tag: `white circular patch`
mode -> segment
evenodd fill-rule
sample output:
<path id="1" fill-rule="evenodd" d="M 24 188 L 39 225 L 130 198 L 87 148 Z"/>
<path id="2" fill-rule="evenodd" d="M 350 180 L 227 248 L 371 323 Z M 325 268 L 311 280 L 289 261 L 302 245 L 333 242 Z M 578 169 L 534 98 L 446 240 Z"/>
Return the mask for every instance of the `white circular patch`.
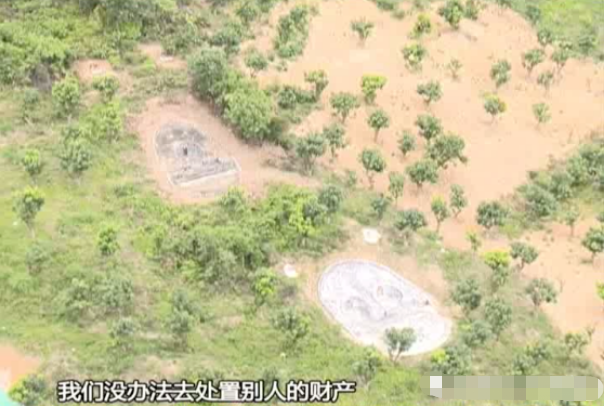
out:
<path id="1" fill-rule="evenodd" d="M 366 243 L 371 244 L 377 244 L 381 238 L 381 235 L 377 230 L 369 228 L 366 228 L 362 230 L 363 234 L 363 238 Z"/>
<path id="2" fill-rule="evenodd" d="M 296 278 L 298 277 L 298 273 L 293 266 L 294 265 L 288 264 L 286 264 L 283 269 L 284 274 L 289 278 Z"/>

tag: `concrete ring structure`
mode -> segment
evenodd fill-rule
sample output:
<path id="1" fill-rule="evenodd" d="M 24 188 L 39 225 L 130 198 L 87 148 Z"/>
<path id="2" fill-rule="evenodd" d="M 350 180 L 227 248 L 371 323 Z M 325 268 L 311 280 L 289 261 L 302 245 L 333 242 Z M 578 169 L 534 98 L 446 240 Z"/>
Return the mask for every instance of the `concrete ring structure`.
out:
<path id="1" fill-rule="evenodd" d="M 368 345 L 373 345 L 384 351 L 388 350 L 384 341 L 385 331 L 390 328 L 400 328 L 409 327 L 415 330 L 417 340 L 405 355 L 415 355 L 431 351 L 443 345 L 451 335 L 452 322 L 439 314 L 433 305 L 434 299 L 428 294 L 388 268 L 375 263 L 361 260 L 350 260 L 334 264 L 326 270 L 319 281 L 318 292 L 321 303 L 331 316 L 337 321 L 359 342 Z"/>

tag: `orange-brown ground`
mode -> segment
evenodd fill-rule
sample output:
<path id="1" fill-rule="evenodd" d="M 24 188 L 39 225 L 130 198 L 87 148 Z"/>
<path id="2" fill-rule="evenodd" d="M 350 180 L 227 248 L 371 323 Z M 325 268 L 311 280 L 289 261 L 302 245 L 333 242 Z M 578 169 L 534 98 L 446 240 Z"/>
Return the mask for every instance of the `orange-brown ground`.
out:
<path id="1" fill-rule="evenodd" d="M 189 95 L 180 95 L 173 98 L 169 102 L 159 98 L 148 100 L 144 113 L 131 119 L 131 128 L 140 136 L 147 158 L 147 164 L 162 192 L 176 202 L 187 202 L 204 200 L 208 198 L 205 188 L 189 187 L 176 187 L 171 184 L 155 151 L 154 140 L 157 133 L 164 124 L 178 122 L 193 125 L 209 138 L 209 148 L 217 157 L 232 157 L 237 161 L 241 169 L 239 183 L 253 196 L 258 196 L 264 191 L 267 185 L 277 182 L 295 183 L 301 185 L 314 185 L 313 181 L 295 173 L 289 173 L 279 169 L 284 165 L 285 155 L 281 149 L 273 146 L 251 147 L 241 142 L 223 122 L 205 105 L 199 102 Z"/>
<path id="2" fill-rule="evenodd" d="M 422 156 L 425 148 L 422 141 L 418 150 L 403 160 L 397 148 L 397 134 L 404 129 L 415 131 L 414 122 L 419 114 L 430 112 L 442 120 L 446 130 L 459 134 L 466 142 L 467 165 L 452 167 L 442 173 L 439 183 L 419 191 L 409 182 L 398 207 L 416 207 L 427 213 L 433 195 L 447 196 L 451 184 L 461 184 L 469 196 L 470 206 L 459 218 L 445 222 L 441 231 L 446 246 L 467 249 L 466 230 L 476 227 L 473 216 L 480 201 L 502 198 L 526 180 L 527 171 L 545 168 L 552 158 L 563 158 L 591 132 L 604 130 L 604 68 L 589 61 L 570 60 L 548 94 L 535 82 L 539 73 L 554 66 L 548 61 L 538 66 L 530 78 L 522 65 L 522 53 L 539 46 L 535 33 L 528 23 L 514 12 L 487 6 L 476 22 L 464 20 L 459 31 L 452 31 L 435 12 L 437 5 L 428 13 L 435 24 L 432 34 L 421 40 L 430 53 L 420 73 L 412 73 L 405 67 L 400 48 L 412 42 L 408 37 L 416 18 L 413 13 L 400 21 L 381 11 L 370 1 L 333 1 L 317 3 L 319 14 L 313 18 L 307 45 L 303 55 L 289 64 L 286 72 L 273 68 L 257 76 L 263 85 L 274 83 L 304 85 L 304 72 L 315 69 L 325 69 L 330 81 L 321 101 L 324 108 L 313 112 L 295 131 L 300 134 L 319 129 L 333 120 L 329 106 L 329 94 L 339 91 L 360 92 L 361 77 L 365 74 L 379 74 L 388 78 L 388 84 L 378 95 L 375 105 L 385 109 L 392 118 L 391 128 L 382 131 L 378 145 L 373 140 L 373 133 L 366 123 L 367 115 L 376 107 L 363 105 L 346 123 L 349 145 L 332 164 L 325 158 L 321 164 L 339 173 L 348 168 L 363 174 L 357 157 L 364 147 L 380 148 L 388 162 L 388 171 L 404 171 L 405 167 Z M 601 260 L 594 265 L 582 263 L 589 256 L 579 244 L 580 238 L 569 241 L 559 226 L 554 225 L 546 245 L 543 232 L 525 236 L 542 251 L 539 260 L 523 272 L 528 277 L 544 276 L 563 285 L 558 304 L 544 307 L 561 331 L 579 331 L 592 325 L 597 329 L 588 352 L 592 360 L 601 364 L 600 354 L 603 348 L 602 306 L 595 294 L 595 283 L 603 279 L 597 271 L 603 268 Z M 263 165 L 267 160 L 283 158 L 283 154 L 271 147 L 253 148 L 240 143 L 225 126 L 202 105 L 189 96 L 176 105 L 162 105 L 158 99 L 149 101 L 147 111 L 137 119 L 135 127 L 141 136 L 149 156 L 149 142 L 163 120 L 178 118 L 197 124 L 201 130 L 216 135 L 221 147 L 237 158 L 243 170 L 241 184 L 256 195 L 269 180 L 311 185 L 310 180 Z M 508 111 L 493 124 L 483 108 L 483 95 L 496 89 L 488 73 L 496 59 L 507 59 L 512 65 L 512 79 L 497 92 L 508 105 Z M 264 51 L 271 51 L 277 20 L 296 3 L 279 4 L 268 21 L 244 48 L 254 46 Z M 443 98 L 428 109 L 416 92 L 416 86 L 429 80 L 439 80 L 443 88 Z M 365 255 L 388 265 L 390 254 L 378 247 L 348 248 L 330 258 Z M 363 46 L 350 28 L 351 21 L 364 17 L 375 24 L 375 29 Z M 532 104 L 547 102 L 552 112 L 552 120 L 538 128 L 532 112 Z M 445 67 L 452 58 L 462 61 L 461 78 L 457 81 L 450 78 Z M 325 263 L 299 266 L 313 279 Z M 161 187 L 179 201 L 193 201 L 195 197 Z M 393 265 L 413 281 L 413 264 Z M 385 174 L 376 178 L 376 190 L 386 191 L 388 179 Z M 509 243 L 500 237 L 485 244 L 485 249 L 504 246 Z M 142 50 L 156 60 L 162 49 Z M 163 174 L 153 171 L 161 186 Z M 438 292 L 438 286 L 425 286 L 428 291 Z M 578 236 L 585 232 L 583 223 L 577 230 Z M 155 168 L 151 155 L 148 163 Z"/>
<path id="3" fill-rule="evenodd" d="M 9 388 L 27 375 L 34 372 L 39 367 L 39 361 L 32 357 L 26 356 L 18 351 L 14 347 L 0 345 L 0 389 L 5 390 L 9 389 Z"/>

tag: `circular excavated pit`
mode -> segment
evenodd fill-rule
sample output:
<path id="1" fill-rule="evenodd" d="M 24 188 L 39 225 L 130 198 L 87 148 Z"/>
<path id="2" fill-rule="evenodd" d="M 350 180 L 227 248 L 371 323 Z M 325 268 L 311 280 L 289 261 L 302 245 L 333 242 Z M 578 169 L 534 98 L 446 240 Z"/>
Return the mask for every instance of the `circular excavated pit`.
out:
<path id="1" fill-rule="evenodd" d="M 383 339 L 385 331 L 390 328 L 412 327 L 415 331 L 417 340 L 405 355 L 414 355 L 430 351 L 442 346 L 451 334 L 451 321 L 438 314 L 433 306 L 434 298 L 386 267 L 370 262 L 358 260 L 352 260 L 337 263 L 329 267 L 320 278 L 318 291 L 320 301 L 328 312 L 358 341 L 367 345 L 374 345 L 383 350 L 387 350 Z"/>
<path id="2" fill-rule="evenodd" d="M 155 147 L 158 157 L 163 163 L 166 169 L 168 179 L 172 185 L 183 187 L 195 186 L 214 183 L 223 189 L 238 181 L 239 167 L 234 159 L 227 157 L 218 157 L 213 154 L 209 147 L 207 136 L 194 127 L 189 125 L 172 123 L 164 125 L 155 136 Z"/>

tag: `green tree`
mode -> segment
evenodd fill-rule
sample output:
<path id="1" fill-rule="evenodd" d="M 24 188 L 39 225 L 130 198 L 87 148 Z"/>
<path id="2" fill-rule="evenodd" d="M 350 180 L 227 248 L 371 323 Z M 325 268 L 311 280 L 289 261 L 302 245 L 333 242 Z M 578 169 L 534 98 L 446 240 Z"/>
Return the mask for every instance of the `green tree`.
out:
<path id="1" fill-rule="evenodd" d="M 434 142 L 429 145 L 427 151 L 427 156 L 436 163 L 439 168 L 446 169 L 449 163 L 457 160 L 464 164 L 467 163 L 467 158 L 463 153 L 465 146 L 465 142 L 462 138 L 455 134 L 449 133 L 450 134 L 437 136 L 434 141 Z"/>
<path id="2" fill-rule="evenodd" d="M 235 14 L 241 19 L 244 24 L 248 25 L 258 18 L 261 13 L 261 11 L 257 3 L 253 1 L 240 1 L 235 10 Z"/>
<path id="3" fill-rule="evenodd" d="M 468 19 L 476 21 L 478 18 L 480 10 L 480 5 L 479 0 L 466 0 L 465 4 L 464 17 L 468 18 Z"/>
<path id="4" fill-rule="evenodd" d="M 499 88 L 510 80 L 511 64 L 506 60 L 498 60 L 492 67 L 490 73 L 491 78 L 495 83 L 498 89 Z"/>
<path id="5" fill-rule="evenodd" d="M 356 33 L 363 44 L 364 44 L 366 40 L 371 34 L 375 26 L 374 23 L 370 22 L 365 19 L 360 19 L 352 22 L 351 27 L 352 31 Z"/>
<path id="6" fill-rule="evenodd" d="M 244 61 L 246 67 L 250 69 L 252 77 L 256 77 L 258 73 L 267 69 L 269 64 L 268 60 L 264 54 L 255 48 L 252 48 L 246 53 Z"/>
<path id="7" fill-rule="evenodd" d="M 540 342 L 538 343 L 526 346 L 514 359 L 513 364 L 513 374 L 518 375 L 531 375 L 536 367 L 543 361 L 549 359 L 551 356 L 551 350 L 549 347 L 549 343 L 545 342 Z"/>
<path id="8" fill-rule="evenodd" d="M 415 124 L 418 127 L 420 136 L 425 139 L 428 145 L 430 144 L 432 140 L 436 138 L 443 133 L 443 127 L 441 121 L 437 118 L 431 115 L 426 114 L 422 114 L 417 117 Z"/>
<path id="9" fill-rule="evenodd" d="M 394 201 L 394 205 L 396 206 L 399 198 L 402 196 L 404 190 L 405 182 L 405 178 L 404 174 L 397 172 L 391 172 L 389 175 L 389 187 L 388 189 L 390 194 Z"/>
<path id="10" fill-rule="evenodd" d="M 415 71 L 419 71 L 422 67 L 422 63 L 424 59 L 427 55 L 427 50 L 422 44 L 416 43 L 417 44 L 406 45 L 402 50 L 403 57 L 408 68 Z"/>
<path id="11" fill-rule="evenodd" d="M 551 57 L 552 61 L 556 64 L 558 74 L 561 74 L 562 70 L 566 64 L 566 63 L 570 57 L 570 55 L 569 51 L 563 48 L 558 48 L 552 53 Z"/>
<path id="12" fill-rule="evenodd" d="M 545 53 L 543 49 L 539 48 L 535 48 L 528 51 L 522 55 L 523 65 L 528 72 L 530 77 L 534 68 L 545 60 Z"/>
<path id="13" fill-rule="evenodd" d="M 49 391 L 48 386 L 44 378 L 38 375 L 28 375 L 11 388 L 8 394 L 11 399 L 23 406 L 40 406 L 45 402 L 46 396 Z"/>
<path id="14" fill-rule="evenodd" d="M 419 84 L 416 90 L 418 94 L 423 98 L 425 103 L 429 105 L 441 99 L 442 95 L 442 89 L 441 84 L 437 81 L 430 81 L 423 84 Z"/>
<path id="15" fill-rule="evenodd" d="M 306 315 L 301 313 L 296 309 L 292 307 L 288 307 L 278 310 L 272 319 L 273 326 L 282 333 L 283 333 L 286 347 L 290 348 L 296 346 L 303 338 L 307 336 L 310 331 L 310 323 L 309 319 Z"/>
<path id="16" fill-rule="evenodd" d="M 579 333 L 566 333 L 563 339 L 564 345 L 567 351 L 569 357 L 575 354 L 579 355 L 583 353 L 584 348 L 590 343 L 591 339 L 590 335 Z"/>
<path id="17" fill-rule="evenodd" d="M 136 333 L 138 329 L 138 325 L 133 319 L 129 318 L 121 318 L 112 323 L 110 328 L 109 335 L 113 341 L 114 347 L 123 350 L 131 350 L 133 338 Z"/>
<path id="18" fill-rule="evenodd" d="M 528 244 L 521 242 L 513 242 L 511 245 L 511 249 L 510 253 L 511 257 L 515 260 L 520 259 L 519 269 L 522 270 L 526 265 L 530 265 L 532 263 L 538 258 L 539 254 L 536 248 Z"/>
<path id="19" fill-rule="evenodd" d="M 20 220 L 29 228 L 33 235 L 35 235 L 34 230 L 34 221 L 36 217 L 41 210 L 45 203 L 45 198 L 42 192 L 36 187 L 27 187 L 14 195 L 13 210 Z"/>
<path id="20" fill-rule="evenodd" d="M 461 306 L 466 315 L 480 307 L 482 300 L 482 293 L 480 292 L 480 288 L 476 280 L 472 278 L 467 278 L 458 283 L 452 293 L 452 299 L 457 305 Z"/>
<path id="21" fill-rule="evenodd" d="M 119 80 L 116 76 L 112 75 L 108 75 L 95 79 L 92 84 L 92 87 L 100 93 L 104 101 L 108 102 L 114 99 L 119 90 L 120 86 Z"/>
<path id="22" fill-rule="evenodd" d="M 64 117 L 71 118 L 76 111 L 80 103 L 81 97 L 80 85 L 77 79 L 73 76 L 67 76 L 62 80 L 54 84 L 52 88 L 52 98 L 59 116 Z"/>
<path id="23" fill-rule="evenodd" d="M 459 185 L 455 184 L 451 186 L 450 193 L 450 206 L 454 216 L 456 218 L 458 217 L 462 210 L 468 206 L 468 200 L 465 194 L 464 189 Z"/>
<path id="24" fill-rule="evenodd" d="M 92 163 L 92 155 L 90 143 L 82 139 L 78 138 L 73 140 L 65 142 L 60 155 L 61 167 L 66 171 L 77 178 L 78 180 L 82 173 L 90 168 Z"/>
<path id="25" fill-rule="evenodd" d="M 391 360 L 396 363 L 402 354 L 408 351 L 417 340 L 417 336 L 414 330 L 408 326 L 404 328 L 390 328 L 385 331 L 384 337 L 388 350 L 389 355 Z"/>
<path id="26" fill-rule="evenodd" d="M 24 153 L 21 159 L 21 163 L 23 167 L 30 177 L 35 181 L 42 171 L 44 165 L 42 161 L 40 151 L 36 149 L 27 149 Z"/>
<path id="27" fill-rule="evenodd" d="M 470 242 L 471 248 L 474 254 L 476 254 L 482 245 L 482 242 L 478 233 L 472 231 L 468 231 L 466 234 L 466 239 Z"/>
<path id="28" fill-rule="evenodd" d="M 436 350 L 432 355 L 430 359 L 432 369 L 438 373 L 444 375 L 465 375 L 469 373 L 471 369 L 471 354 L 468 347 L 462 344 L 460 345 L 450 345 L 442 349 Z"/>
<path id="29" fill-rule="evenodd" d="M 446 202 L 443 198 L 439 197 L 432 198 L 431 207 L 432 212 L 436 220 L 437 224 L 436 232 L 438 233 L 440 229 L 441 225 L 443 221 L 450 217 L 450 211 L 448 206 Z"/>
<path id="30" fill-rule="evenodd" d="M 323 188 L 319 191 L 318 198 L 319 203 L 327 208 L 328 213 L 333 214 L 339 211 L 342 205 L 344 200 L 344 196 L 342 191 L 339 187 L 332 185 L 328 185 Z"/>
<path id="31" fill-rule="evenodd" d="M 381 193 L 379 196 L 371 200 L 371 206 L 378 219 L 378 222 L 381 222 L 384 216 L 392 202 L 391 198 Z"/>
<path id="32" fill-rule="evenodd" d="M 253 293 L 256 307 L 259 307 L 271 301 L 275 297 L 277 290 L 277 286 L 278 280 L 277 276 L 273 270 L 265 268 L 261 268 L 254 274 L 251 286 L 251 289 Z"/>
<path id="33" fill-rule="evenodd" d="M 315 165 L 316 160 L 325 154 L 327 147 L 326 139 L 319 133 L 312 133 L 304 137 L 302 137 L 297 140 L 295 146 L 295 151 L 297 158 L 301 160 L 304 170 L 308 173 L 312 173 Z"/>
<path id="34" fill-rule="evenodd" d="M 378 150 L 374 149 L 369 149 L 365 148 L 359 156 L 359 160 L 363 166 L 365 170 L 371 188 L 373 189 L 374 183 L 374 177 L 376 173 L 382 173 L 386 169 L 387 165 L 385 160 L 382 155 Z"/>
<path id="35" fill-rule="evenodd" d="M 484 108 L 487 113 L 491 115 L 493 122 L 499 114 L 503 114 L 507 110 L 507 106 L 505 102 L 496 95 L 487 95 L 484 104 Z"/>
<path id="36" fill-rule="evenodd" d="M 225 52 L 221 49 L 216 48 L 204 47 L 189 59 L 188 63 L 188 67 L 192 80 L 192 86 L 197 95 L 203 99 L 215 100 L 222 96 L 225 92 L 224 85 L 230 72 L 229 63 Z"/>
<path id="37" fill-rule="evenodd" d="M 597 255 L 604 252 L 604 226 L 600 226 L 598 227 L 591 227 L 583 239 L 581 243 L 592 255 L 591 260 L 593 264 Z"/>
<path id="38" fill-rule="evenodd" d="M 107 257 L 114 255 L 120 248 L 118 241 L 118 230 L 112 225 L 106 224 L 102 226 L 102 227 L 97 236 L 97 246 L 102 256 Z"/>
<path id="39" fill-rule="evenodd" d="M 438 14 L 445 19 L 450 26 L 456 30 L 459 29 L 460 22 L 464 15 L 464 6 L 460 0 L 448 0 L 445 5 L 439 8 Z"/>
<path id="40" fill-rule="evenodd" d="M 477 209 L 477 213 L 476 220 L 478 224 L 489 230 L 494 227 L 499 227 L 503 225 L 509 215 L 509 211 L 498 201 L 494 201 L 490 202 L 484 202 L 480 203 Z"/>
<path id="41" fill-rule="evenodd" d="M 550 88 L 553 83 L 554 77 L 554 72 L 550 70 L 543 72 L 539 75 L 537 79 L 537 83 L 543 87 L 546 91 L 546 93 L 549 93 Z"/>
<path id="42" fill-rule="evenodd" d="M 531 300 L 535 307 L 539 307 L 543 303 L 555 303 L 557 299 L 557 293 L 553 285 L 549 280 L 542 278 L 532 279 L 527 286 L 525 290 L 526 294 L 531 298 Z"/>
<path id="43" fill-rule="evenodd" d="M 352 111 L 360 107 L 359 99 L 354 95 L 350 93 L 344 92 L 339 92 L 331 95 L 330 102 L 331 106 L 344 123 Z"/>
<path id="44" fill-rule="evenodd" d="M 372 112 L 368 118 L 367 122 L 370 127 L 374 130 L 374 141 L 378 141 L 379 132 L 383 129 L 390 127 L 390 117 L 386 111 L 380 108 Z"/>
<path id="45" fill-rule="evenodd" d="M 433 161 L 429 159 L 422 159 L 407 167 L 406 172 L 412 182 L 420 189 L 424 186 L 422 185 L 427 182 L 432 184 L 436 184 L 438 180 L 438 168 L 437 164 Z"/>
<path id="46" fill-rule="evenodd" d="M 532 110 L 535 117 L 538 123 L 541 124 L 547 123 L 551 118 L 551 115 L 550 110 L 548 105 L 544 103 L 537 103 L 532 106 Z"/>
<path id="47" fill-rule="evenodd" d="M 382 364 L 381 358 L 378 352 L 374 347 L 364 348 L 361 358 L 356 361 L 352 364 L 352 371 L 362 384 L 363 384 L 368 388 L 372 380 L 374 379 Z"/>
<path id="48" fill-rule="evenodd" d="M 413 28 L 413 38 L 419 38 L 425 34 L 429 34 L 432 30 L 432 23 L 428 15 L 421 12 L 418 16 Z"/>
<path id="49" fill-rule="evenodd" d="M 465 326 L 464 330 L 462 334 L 462 340 L 468 347 L 472 348 L 476 348 L 484 344 L 494 335 L 489 324 L 482 320 L 473 320 L 472 322 Z"/>
<path id="50" fill-rule="evenodd" d="M 368 104 L 373 104 L 377 96 L 377 92 L 385 87 L 387 81 L 386 77 L 379 75 L 363 75 L 361 81 L 361 89 L 364 96 L 365 100 Z"/>
<path id="51" fill-rule="evenodd" d="M 571 238 L 574 237 L 575 231 L 575 226 L 580 217 L 580 213 L 575 206 L 571 206 L 562 214 L 562 220 L 570 229 L 570 234 Z"/>
<path id="52" fill-rule="evenodd" d="M 415 209 L 411 209 L 407 210 L 404 210 L 398 213 L 398 215 L 394 223 L 394 227 L 400 232 L 406 243 L 410 241 L 412 234 L 417 232 L 418 230 L 427 226 L 427 221 L 423 213 Z"/>
<path id="53" fill-rule="evenodd" d="M 262 143 L 267 136 L 269 135 L 273 116 L 273 106 L 271 98 L 264 92 L 256 87 L 242 87 L 225 96 L 225 117 L 238 131 L 245 141 L 249 141 Z"/>
<path id="54" fill-rule="evenodd" d="M 500 337 L 501 333 L 511 325 L 513 314 L 511 306 L 501 298 L 493 297 L 485 302 L 484 313 L 485 317 L 497 339 Z"/>
<path id="55" fill-rule="evenodd" d="M 537 34 L 537 38 L 540 44 L 544 47 L 553 43 L 554 37 L 553 33 L 550 29 L 546 28 L 542 28 L 538 30 Z"/>
<path id="56" fill-rule="evenodd" d="M 495 291 L 506 284 L 510 275 L 510 257 L 508 253 L 504 251 L 491 251 L 484 254 L 483 259 L 485 263 L 493 272 L 491 282 Z"/>
<path id="57" fill-rule="evenodd" d="M 37 242 L 33 242 L 28 248 L 25 257 L 25 263 L 27 267 L 29 272 L 33 274 L 39 274 L 50 259 L 50 254 L 47 248 L 43 245 Z"/>
<path id="58" fill-rule="evenodd" d="M 312 70 L 314 71 L 305 72 L 304 77 L 305 81 L 310 84 L 313 88 L 313 92 L 315 100 L 319 100 L 325 88 L 329 85 L 329 81 L 326 72 L 323 70 Z"/>
<path id="59" fill-rule="evenodd" d="M 521 190 L 521 192 L 525 200 L 529 213 L 538 219 L 550 216 L 554 214 L 558 208 L 558 202 L 555 196 L 548 190 L 536 184 L 529 184 Z"/>
<path id="60" fill-rule="evenodd" d="M 403 155 L 405 158 L 407 154 L 417 148 L 417 143 L 414 136 L 408 131 L 403 131 L 403 132 L 398 141 L 398 145 L 399 149 Z"/>
<path id="61" fill-rule="evenodd" d="M 167 325 L 170 331 L 179 345 L 186 348 L 188 344 L 188 335 L 193 329 L 200 318 L 196 307 L 185 291 L 181 289 L 176 289 L 172 295 L 171 300 L 171 306 L 170 313 L 168 317 Z"/>
<path id="62" fill-rule="evenodd" d="M 343 149 L 346 145 L 345 134 L 345 130 L 343 126 L 339 124 L 335 123 L 328 126 L 324 127 L 322 133 L 327 143 L 331 156 L 332 163 L 337 157 L 338 150 Z"/>
<path id="63" fill-rule="evenodd" d="M 541 20 L 542 14 L 540 8 L 536 5 L 530 4 L 528 5 L 527 6 L 526 11 L 527 17 L 533 26 L 536 26 L 539 21 Z"/>

